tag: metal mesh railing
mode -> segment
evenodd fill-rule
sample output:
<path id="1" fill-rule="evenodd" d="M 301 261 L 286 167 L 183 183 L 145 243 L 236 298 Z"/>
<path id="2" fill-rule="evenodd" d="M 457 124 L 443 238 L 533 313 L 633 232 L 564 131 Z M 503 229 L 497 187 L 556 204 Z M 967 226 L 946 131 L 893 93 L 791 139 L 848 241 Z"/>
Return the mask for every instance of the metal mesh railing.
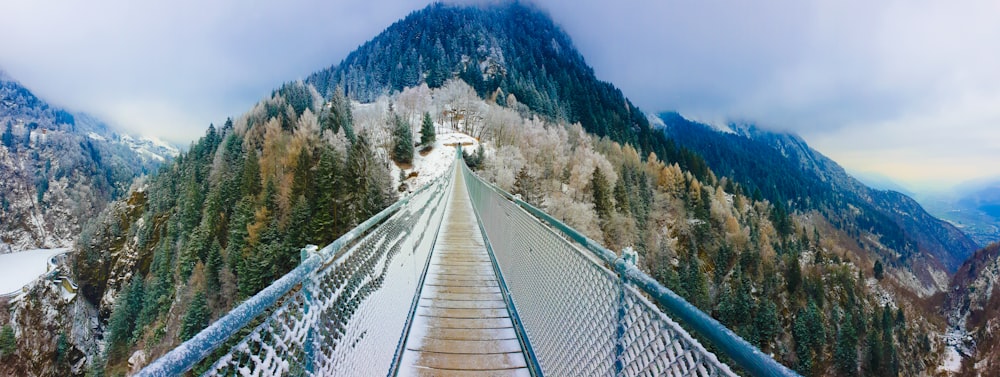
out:
<path id="1" fill-rule="evenodd" d="M 321 250 L 311 253 L 301 265 L 200 333 L 143 370 L 140 375 L 176 375 L 186 372 L 196 364 L 213 363 L 203 375 L 216 376 L 332 375 L 387 376 L 394 366 L 412 310 L 443 215 L 453 175 L 451 170 L 419 191 L 395 204 Z M 239 332 L 248 330 L 248 334 L 220 358 L 203 361 L 215 349 Z M 255 328 L 244 328 L 262 313 L 270 313 Z M 354 243 L 345 253 L 339 249 Z"/>
<path id="2" fill-rule="evenodd" d="M 675 318 L 690 319 L 686 324 L 723 334 L 706 334 L 711 341 L 736 342 L 740 352 L 752 354 L 748 362 L 736 355 L 741 367 L 759 375 L 795 375 L 791 371 L 766 356 L 715 321 L 610 252 L 558 221 L 476 177 L 469 169 L 463 166 L 463 172 L 475 210 L 488 237 L 492 252 L 533 353 L 543 374 L 559 376 L 728 376 L 734 373 L 645 297 L 649 295 L 672 311 Z M 555 232 L 554 227 L 579 244 L 574 244 Z M 722 351 L 728 351 L 727 344 L 720 344 Z M 708 321 L 708 328 L 698 321 Z"/>

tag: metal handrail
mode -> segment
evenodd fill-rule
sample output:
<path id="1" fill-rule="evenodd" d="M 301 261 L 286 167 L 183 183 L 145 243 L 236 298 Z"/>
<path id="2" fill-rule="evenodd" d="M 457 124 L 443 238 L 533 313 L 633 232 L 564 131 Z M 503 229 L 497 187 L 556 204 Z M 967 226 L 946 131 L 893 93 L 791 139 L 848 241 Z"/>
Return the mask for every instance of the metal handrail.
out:
<path id="1" fill-rule="evenodd" d="M 144 377 L 175 376 L 188 371 L 211 354 L 252 321 L 274 306 L 283 297 L 294 288 L 302 284 L 309 276 L 325 266 L 327 262 L 333 260 L 342 249 L 357 240 L 382 221 L 396 213 L 401 208 L 409 203 L 411 199 L 434 185 L 440 180 L 449 178 L 447 173 L 437 178 L 378 213 L 318 251 L 314 251 L 316 247 L 307 247 L 302 250 L 303 260 L 301 264 L 264 289 L 242 303 L 193 337 L 151 363 L 134 376 Z"/>
<path id="2" fill-rule="evenodd" d="M 613 269 L 620 277 L 649 296 L 668 311 L 671 317 L 687 326 L 733 360 L 735 364 L 755 376 L 800 376 L 795 372 L 781 364 L 687 301 L 621 257 L 557 219 L 477 176 L 463 164 L 463 168 L 468 170 L 471 175 L 501 196 L 517 205 L 535 217 L 543 221 L 590 252 Z"/>

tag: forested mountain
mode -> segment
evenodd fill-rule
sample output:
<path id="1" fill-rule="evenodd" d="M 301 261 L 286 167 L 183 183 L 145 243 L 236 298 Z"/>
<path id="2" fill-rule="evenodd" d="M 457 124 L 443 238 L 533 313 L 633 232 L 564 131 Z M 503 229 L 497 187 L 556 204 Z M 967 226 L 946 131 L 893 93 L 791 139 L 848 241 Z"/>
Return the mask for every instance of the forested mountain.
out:
<path id="1" fill-rule="evenodd" d="M 717 174 L 733 178 L 743 186 L 748 194 L 786 206 L 789 210 L 818 211 L 838 228 L 857 239 L 858 246 L 869 251 L 884 264 L 895 268 L 902 274 L 915 276 L 923 287 L 916 287 L 922 295 L 929 295 L 947 288 L 948 278 L 977 248 L 974 241 L 952 225 L 930 215 L 914 200 L 897 192 L 871 189 L 852 177 L 835 162 L 809 147 L 802 139 L 794 135 L 766 131 L 751 125 L 733 125 L 730 133 L 715 130 L 709 126 L 690 121 L 675 113 L 663 113 L 661 117 L 666 126 L 665 132 L 680 144 L 698 153 Z"/>
<path id="2" fill-rule="evenodd" d="M 1 354 L 0 374 L 15 370 L 34 375 L 124 374 L 141 367 L 195 333 L 296 265 L 302 245 L 327 243 L 394 200 L 413 150 L 420 119 L 477 137 L 485 147 L 466 158 L 479 174 L 615 250 L 633 247 L 640 255 L 639 267 L 781 362 L 806 375 L 915 375 L 932 371 L 940 359 L 944 321 L 913 294 L 885 280 L 883 265 L 922 259 L 919 239 L 907 237 L 904 227 L 843 191 L 831 190 L 827 177 L 800 166 L 803 157 L 823 166 L 828 161 L 790 150 L 791 144 L 720 142 L 714 151 L 686 139 L 715 137 L 666 133 L 654 127 L 614 86 L 597 79 L 567 37 L 545 14 L 516 2 L 475 7 L 435 4 L 407 16 L 348 56 L 343 62 L 277 89 L 242 116 L 213 127 L 185 153 L 102 212 L 96 224 L 82 233 L 69 266 L 82 294 L 66 303 L 50 282 L 39 282 L 12 310 L 14 352 Z M 746 162 L 746 167 L 710 165 L 723 156 Z M 782 171 L 797 188 L 777 186 Z M 770 171 L 752 169 L 756 160 Z M 844 205 L 856 212 L 843 216 Z"/>
<path id="3" fill-rule="evenodd" d="M 653 130 L 645 114 L 631 103 L 618 88 L 597 78 L 569 37 L 549 16 L 527 4 L 515 2 L 482 7 L 451 6 L 438 3 L 410 14 L 352 52 L 340 63 L 310 75 L 307 81 L 328 97 L 340 86 L 349 97 L 367 103 L 381 95 L 426 83 L 431 88 L 440 87 L 448 78 L 457 77 L 471 85 L 480 96 L 523 113 L 528 110 L 550 120 L 581 124 L 587 132 L 619 142 L 635 145 L 643 152 L 652 152 L 680 161 L 681 166 L 702 175 L 707 171 L 700 160 L 675 149 L 662 134 Z"/>
<path id="4" fill-rule="evenodd" d="M 136 176 L 148 173 L 171 156 L 172 149 L 112 132 L 105 124 L 85 114 L 74 114 L 49 104 L 0 70 L 0 131 L 3 135 L 0 150 L 0 252 L 46 247 L 69 246 L 79 234 L 82 222 L 103 209 L 107 202 L 124 194 Z"/>

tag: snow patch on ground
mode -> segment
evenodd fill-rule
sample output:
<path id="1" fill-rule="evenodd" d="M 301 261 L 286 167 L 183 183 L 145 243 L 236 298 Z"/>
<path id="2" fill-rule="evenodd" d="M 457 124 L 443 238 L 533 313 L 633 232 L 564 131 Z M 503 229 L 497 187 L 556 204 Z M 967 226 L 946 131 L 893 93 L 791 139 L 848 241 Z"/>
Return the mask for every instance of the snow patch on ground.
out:
<path id="1" fill-rule="evenodd" d="M 7 295 L 14 293 L 19 293 L 23 287 L 31 282 L 41 275 L 49 271 L 51 267 L 50 259 L 54 256 L 67 252 L 69 248 L 57 248 L 53 249 L 39 249 L 0 255 L 0 296 Z"/>
<path id="2" fill-rule="evenodd" d="M 404 181 L 407 185 L 407 193 L 412 192 L 429 183 L 442 174 L 450 173 L 449 169 L 456 155 L 455 144 L 462 144 L 465 151 L 471 152 L 478 148 L 478 141 L 472 137 L 463 133 L 451 131 L 439 125 L 436 125 L 437 131 L 435 146 L 426 156 L 421 156 L 418 149 L 414 155 L 413 167 L 404 172 L 408 176 L 413 172 L 417 173 L 417 177 L 409 178 Z M 398 168 L 393 166 L 394 179 L 398 179 Z"/>
<path id="3" fill-rule="evenodd" d="M 971 353 L 971 348 L 969 343 L 973 340 L 964 329 L 964 319 L 961 327 L 952 327 L 942 336 L 946 344 L 945 354 L 942 361 L 942 364 L 937 367 L 937 372 L 953 373 L 957 373 L 961 370 L 962 360 Z"/>

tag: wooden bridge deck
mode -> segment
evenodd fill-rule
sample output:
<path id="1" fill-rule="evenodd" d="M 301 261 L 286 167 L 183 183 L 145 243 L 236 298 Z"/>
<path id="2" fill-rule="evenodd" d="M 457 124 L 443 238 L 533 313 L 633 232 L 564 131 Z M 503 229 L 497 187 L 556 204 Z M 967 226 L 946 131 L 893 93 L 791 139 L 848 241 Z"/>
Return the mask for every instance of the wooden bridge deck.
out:
<path id="1" fill-rule="evenodd" d="M 470 201 L 462 174 L 457 174 L 442 226 L 435 247 L 399 369 L 399 376 L 529 376 L 523 351 L 508 313 L 507 306 L 501 295 L 499 285 Z"/>

